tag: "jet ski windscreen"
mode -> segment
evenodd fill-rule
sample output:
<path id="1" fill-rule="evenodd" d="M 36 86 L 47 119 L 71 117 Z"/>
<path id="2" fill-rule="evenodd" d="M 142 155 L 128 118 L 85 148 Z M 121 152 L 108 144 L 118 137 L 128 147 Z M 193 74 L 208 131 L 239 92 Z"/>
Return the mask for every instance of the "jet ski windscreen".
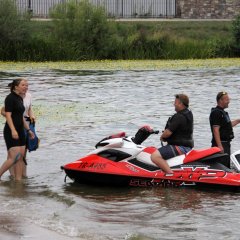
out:
<path id="1" fill-rule="evenodd" d="M 153 132 L 153 128 L 152 130 L 149 126 L 145 126 L 141 127 L 135 135 L 136 136 L 132 138 L 132 140 L 134 143 L 139 145 L 140 144 L 146 140 Z"/>

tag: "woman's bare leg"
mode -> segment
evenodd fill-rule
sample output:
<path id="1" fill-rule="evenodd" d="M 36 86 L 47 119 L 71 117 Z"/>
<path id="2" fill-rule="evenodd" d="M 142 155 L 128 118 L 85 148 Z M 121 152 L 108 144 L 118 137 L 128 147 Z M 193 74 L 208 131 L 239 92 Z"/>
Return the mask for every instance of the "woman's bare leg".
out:
<path id="1" fill-rule="evenodd" d="M 26 159 L 27 153 L 27 149 L 25 148 L 24 158 L 23 165 L 23 171 L 22 175 L 25 179 L 27 176 L 27 164 Z"/>
<path id="2" fill-rule="evenodd" d="M 23 163 L 23 158 L 25 151 L 25 146 L 21 146 L 20 149 L 21 157 L 17 162 L 15 165 L 15 180 L 18 180 L 16 181 L 22 180 L 23 169 L 24 161 Z"/>
<path id="3" fill-rule="evenodd" d="M 1 176 L 15 164 L 22 158 L 21 149 L 21 147 L 13 147 L 8 150 L 8 155 L 7 159 L 2 165 L 0 168 L 0 179 L 1 177 Z"/>
<path id="4" fill-rule="evenodd" d="M 11 178 L 15 178 L 15 175 L 14 164 L 11 168 L 10 166 L 9 173 L 10 171 L 10 176 Z"/>

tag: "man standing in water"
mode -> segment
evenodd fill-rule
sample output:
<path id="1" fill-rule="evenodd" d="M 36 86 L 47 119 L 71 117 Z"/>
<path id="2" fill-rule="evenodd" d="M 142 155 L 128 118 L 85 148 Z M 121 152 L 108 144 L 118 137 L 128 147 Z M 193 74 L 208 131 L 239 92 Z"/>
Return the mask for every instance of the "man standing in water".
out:
<path id="1" fill-rule="evenodd" d="M 231 121 L 229 116 L 227 112 L 224 109 L 228 108 L 229 102 L 230 104 L 230 99 L 227 92 L 222 91 L 218 93 L 216 99 L 217 103 L 216 107 L 211 109 L 210 117 L 209 118 L 212 135 L 212 146 L 216 146 L 220 148 L 222 153 L 226 153 L 231 154 L 231 146 L 230 141 L 234 138 L 233 127 L 240 123 L 240 119 L 238 119 Z M 228 167 L 230 167 L 230 161 L 228 161 Z"/>
<path id="2" fill-rule="evenodd" d="M 167 122 L 165 129 L 162 134 L 160 138 L 161 141 L 167 142 L 167 145 L 161 147 L 152 154 L 151 157 L 152 162 L 161 168 L 164 172 L 169 173 L 173 173 L 169 166 L 165 160 L 169 159 L 178 155 L 184 154 L 191 150 L 194 145 L 194 142 L 192 137 L 193 131 L 193 117 L 192 112 L 188 109 L 189 103 L 189 99 L 187 95 L 183 94 L 175 95 L 175 100 L 174 105 L 176 113 L 172 117 L 171 116 Z"/>

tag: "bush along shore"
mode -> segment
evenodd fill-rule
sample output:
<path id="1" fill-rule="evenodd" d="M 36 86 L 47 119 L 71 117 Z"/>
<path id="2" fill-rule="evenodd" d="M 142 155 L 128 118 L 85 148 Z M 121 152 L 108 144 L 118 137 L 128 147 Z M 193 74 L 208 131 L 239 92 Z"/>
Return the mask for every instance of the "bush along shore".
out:
<path id="1" fill-rule="evenodd" d="M 18 14 L 17 10 L 12 0 L 0 0 L 0 60 L 5 61 L 60 61 L 98 60 L 111 59 L 113 60 L 124 59 L 200 59 L 226 57 L 240 57 L 240 15 L 232 21 L 186 21 L 130 22 L 118 22 L 113 19 L 109 19 L 103 9 L 94 6 L 87 2 L 80 2 L 72 1 L 57 5 L 51 12 L 51 17 L 52 21 L 31 21 L 31 16 L 27 14 L 23 15 Z"/>

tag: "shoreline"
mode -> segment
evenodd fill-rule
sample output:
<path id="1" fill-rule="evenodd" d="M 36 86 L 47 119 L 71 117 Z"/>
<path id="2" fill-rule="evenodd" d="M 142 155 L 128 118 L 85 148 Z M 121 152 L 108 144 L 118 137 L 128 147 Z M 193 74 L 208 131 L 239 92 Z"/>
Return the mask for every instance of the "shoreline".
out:
<path id="1" fill-rule="evenodd" d="M 0 61 L 0 71 L 29 71 L 43 69 L 50 69 L 73 70 L 83 70 L 87 71 L 91 70 L 98 71 L 110 71 L 134 70 L 132 71 L 141 70 L 141 71 L 148 70 L 184 70 L 204 68 L 229 68 L 240 67 L 240 58 L 213 58 L 211 59 L 198 59 L 176 60 L 109 60 L 75 61 L 63 61 L 29 62 L 22 62 Z"/>
<path id="2" fill-rule="evenodd" d="M 2 228 L 1 227 L 0 233 L 1 239 L 7 240 L 11 240 L 20 239 L 21 236 L 18 236 L 18 235 L 8 231 Z"/>
<path id="3" fill-rule="evenodd" d="M 5 223 L 2 219 L 1 224 L 0 233 L 1 239 L 8 240 L 26 239 L 37 240 L 47 239 L 68 240 L 75 240 L 79 239 L 79 237 L 75 237 L 64 235 L 37 225 L 32 223 L 27 222 L 24 218 L 23 224 L 15 221 L 11 222 L 11 223 L 6 219 Z"/>

